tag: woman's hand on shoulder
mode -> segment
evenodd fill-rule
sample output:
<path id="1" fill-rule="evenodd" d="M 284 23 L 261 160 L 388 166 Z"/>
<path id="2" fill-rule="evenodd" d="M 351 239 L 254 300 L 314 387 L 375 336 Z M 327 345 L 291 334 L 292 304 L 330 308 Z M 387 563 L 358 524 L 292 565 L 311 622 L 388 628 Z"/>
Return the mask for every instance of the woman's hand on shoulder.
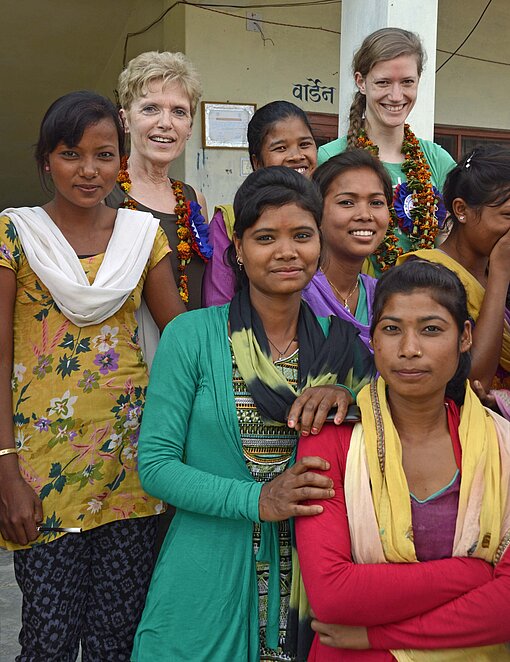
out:
<path id="1" fill-rule="evenodd" d="M 316 473 L 316 471 L 327 471 L 330 466 L 327 461 L 319 457 L 303 457 L 279 476 L 271 481 L 263 485 L 259 499 L 259 516 L 261 521 L 281 521 L 296 516 L 308 516 L 320 514 L 323 510 L 323 506 L 316 504 L 303 504 L 302 501 L 327 499 L 334 497 L 333 481 L 327 476 Z"/>
<path id="2" fill-rule="evenodd" d="M 311 624 L 312 629 L 318 633 L 321 644 L 335 648 L 362 650 L 370 649 L 370 645 L 367 628 L 360 626 L 350 626 L 334 624 L 326 624 L 314 619 Z"/>
<path id="3" fill-rule="evenodd" d="M 289 427 L 297 429 L 304 437 L 311 433 L 318 434 L 322 427 L 330 410 L 336 407 L 337 411 L 334 420 L 335 425 L 341 424 L 346 414 L 348 406 L 353 403 L 353 398 L 347 389 L 334 385 L 324 385 L 326 386 L 310 387 L 304 390 L 295 400 L 289 412 L 287 423 Z"/>
<path id="4" fill-rule="evenodd" d="M 21 476 L 17 467 L 11 471 L 7 472 L 7 468 L 3 467 L 0 476 L 0 532 L 4 539 L 22 545 L 26 545 L 40 536 L 36 526 L 43 520 L 43 510 L 40 498 Z M 4 461 L 8 458 L 0 458 Z"/>

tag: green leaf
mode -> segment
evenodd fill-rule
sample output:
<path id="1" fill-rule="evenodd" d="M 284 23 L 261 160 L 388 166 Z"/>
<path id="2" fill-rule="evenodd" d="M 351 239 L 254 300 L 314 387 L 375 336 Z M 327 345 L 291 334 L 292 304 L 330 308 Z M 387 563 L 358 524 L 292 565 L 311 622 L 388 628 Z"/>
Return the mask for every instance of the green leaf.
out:
<path id="1" fill-rule="evenodd" d="M 53 488 L 53 484 L 50 482 L 43 487 L 39 495 L 40 499 L 43 500 L 49 495 Z"/>
<path id="2" fill-rule="evenodd" d="M 90 337 L 88 337 L 80 340 L 76 347 L 76 352 L 77 354 L 81 353 L 90 352 L 91 351 L 90 346 Z"/>
<path id="3" fill-rule="evenodd" d="M 42 322 L 42 320 L 48 316 L 48 310 L 45 308 L 43 308 L 33 317 L 37 320 L 41 322 Z"/>
<path id="4" fill-rule="evenodd" d="M 59 363 L 56 369 L 57 374 L 60 374 L 62 378 L 70 375 L 74 372 L 80 370 L 80 364 L 79 360 L 75 357 L 69 357 L 65 354 L 59 361 Z"/>
<path id="5" fill-rule="evenodd" d="M 66 476 L 62 475 L 55 481 L 54 485 L 54 489 L 59 493 L 61 493 L 67 481 Z"/>
<path id="6" fill-rule="evenodd" d="M 56 463 L 52 463 L 51 468 L 49 473 L 49 477 L 53 478 L 57 478 L 61 473 L 62 468 L 61 463 L 57 462 Z"/>
<path id="7" fill-rule="evenodd" d="M 63 340 L 59 345 L 61 347 L 73 350 L 75 345 L 74 336 L 67 332 L 66 333 Z"/>
<path id="8" fill-rule="evenodd" d="M 112 491 L 116 490 L 124 480 L 126 473 L 126 472 L 124 468 L 117 477 L 110 483 L 105 486 Z"/>

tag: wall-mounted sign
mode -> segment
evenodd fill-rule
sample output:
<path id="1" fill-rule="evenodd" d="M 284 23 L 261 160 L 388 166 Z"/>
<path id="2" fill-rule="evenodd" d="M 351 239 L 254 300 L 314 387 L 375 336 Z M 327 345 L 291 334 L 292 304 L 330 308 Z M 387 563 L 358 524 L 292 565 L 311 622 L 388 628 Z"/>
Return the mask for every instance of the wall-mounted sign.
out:
<path id="1" fill-rule="evenodd" d="M 307 78 L 308 83 L 301 84 L 299 83 L 295 83 L 292 91 L 294 97 L 302 101 L 317 103 L 321 101 L 325 101 L 333 104 L 334 98 L 335 87 L 330 87 L 323 85 L 320 79 L 315 79 Z"/>
<path id="2" fill-rule="evenodd" d="M 203 147 L 210 148 L 248 149 L 247 137 L 247 126 L 256 109 L 256 104 L 213 103 L 203 101 L 202 106 L 202 121 Z"/>

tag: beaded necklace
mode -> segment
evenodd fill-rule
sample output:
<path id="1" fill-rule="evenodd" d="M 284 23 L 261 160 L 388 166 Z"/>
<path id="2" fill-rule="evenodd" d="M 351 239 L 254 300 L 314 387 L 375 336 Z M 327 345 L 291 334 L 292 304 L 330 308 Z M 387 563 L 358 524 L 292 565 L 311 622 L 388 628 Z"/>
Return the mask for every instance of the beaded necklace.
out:
<path id="1" fill-rule="evenodd" d="M 395 231 L 398 227 L 402 233 L 407 235 L 411 244 L 411 250 L 434 248 L 434 241 L 445 215 L 440 194 L 432 185 L 430 168 L 420 147 L 419 142 L 409 125 L 405 124 L 401 153 L 405 156 L 402 169 L 408 180 L 396 187 L 390 211 L 391 216 L 387 234 L 375 253 L 377 261 L 383 271 L 394 265 L 398 257 L 404 252 L 399 245 Z M 379 147 L 369 139 L 365 130 L 360 128 L 357 139 L 357 146 L 367 150 L 376 156 L 379 156 Z"/>
<path id="2" fill-rule="evenodd" d="M 176 200 L 174 212 L 176 216 L 176 233 L 179 241 L 177 245 L 177 252 L 179 276 L 178 288 L 181 299 L 186 305 L 189 301 L 188 278 L 185 272 L 188 265 L 191 261 L 194 252 L 206 263 L 212 255 L 212 249 L 208 242 L 208 226 L 202 214 L 200 205 L 196 202 L 186 200 L 183 191 L 183 183 L 176 180 L 171 180 L 171 187 Z M 127 168 L 127 157 L 123 157 L 117 181 L 125 194 L 124 200 L 121 207 L 129 209 L 136 210 L 138 205 L 136 201 L 128 196 L 132 184 Z"/>

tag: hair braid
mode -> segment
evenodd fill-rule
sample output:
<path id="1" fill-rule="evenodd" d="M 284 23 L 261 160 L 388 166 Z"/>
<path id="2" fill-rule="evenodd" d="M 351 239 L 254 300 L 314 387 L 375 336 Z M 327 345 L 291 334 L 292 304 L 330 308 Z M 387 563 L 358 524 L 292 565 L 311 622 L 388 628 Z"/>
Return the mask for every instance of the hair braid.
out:
<path id="1" fill-rule="evenodd" d="M 347 148 L 353 148 L 357 147 L 357 139 L 359 131 L 362 127 L 363 123 L 363 116 L 366 106 L 366 96 L 357 90 L 350 108 L 349 119 L 349 126 L 347 134 Z"/>

